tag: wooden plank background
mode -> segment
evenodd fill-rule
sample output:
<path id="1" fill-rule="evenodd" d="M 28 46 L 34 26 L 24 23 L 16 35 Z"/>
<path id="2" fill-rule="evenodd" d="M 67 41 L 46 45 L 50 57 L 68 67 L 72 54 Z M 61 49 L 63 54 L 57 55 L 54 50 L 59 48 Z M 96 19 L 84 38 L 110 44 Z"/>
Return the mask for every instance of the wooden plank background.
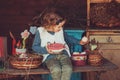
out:
<path id="1" fill-rule="evenodd" d="M 63 12 L 64 15 L 68 17 L 68 20 L 70 24 L 67 26 L 69 26 L 68 28 L 74 27 L 73 28 L 79 27 L 77 28 L 79 28 L 81 20 L 79 19 L 83 19 L 86 18 L 86 0 L 61 0 L 63 1 L 59 0 L 0 0 L 0 35 L 9 35 L 9 31 L 11 31 L 16 34 L 19 35 L 21 31 L 22 31 L 26 28 L 29 29 L 29 24 L 30 24 L 33 22 L 32 18 L 40 14 L 43 10 L 49 6 L 55 6 L 55 4 L 57 4 L 56 7 L 57 7 L 59 11 Z"/>

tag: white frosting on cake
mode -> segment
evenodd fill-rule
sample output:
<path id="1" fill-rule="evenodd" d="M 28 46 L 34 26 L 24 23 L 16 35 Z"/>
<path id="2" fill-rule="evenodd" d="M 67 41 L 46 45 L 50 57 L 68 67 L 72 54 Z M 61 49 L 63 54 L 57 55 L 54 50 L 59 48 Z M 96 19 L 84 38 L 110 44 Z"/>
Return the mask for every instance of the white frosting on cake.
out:
<path id="1" fill-rule="evenodd" d="M 74 56 L 76 54 L 81 54 L 78 52 L 73 52 Z"/>
<path id="2" fill-rule="evenodd" d="M 86 54 L 86 52 L 81 52 L 81 54 Z"/>

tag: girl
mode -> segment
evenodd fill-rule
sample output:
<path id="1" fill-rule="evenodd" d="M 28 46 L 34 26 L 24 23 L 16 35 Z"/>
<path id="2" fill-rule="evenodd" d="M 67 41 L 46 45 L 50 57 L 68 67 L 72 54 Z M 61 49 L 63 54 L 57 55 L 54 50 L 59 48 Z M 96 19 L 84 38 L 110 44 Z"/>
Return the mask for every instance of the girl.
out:
<path id="1" fill-rule="evenodd" d="M 70 80 L 71 75 L 72 71 L 72 64 L 70 58 L 71 54 L 70 56 L 69 48 L 66 42 L 77 44 L 81 44 L 83 45 L 87 43 L 80 43 L 82 42 L 70 36 L 68 36 L 65 32 L 64 34 L 63 27 L 64 23 L 65 25 L 66 20 L 56 13 L 54 12 L 48 12 L 50 13 L 45 13 L 43 16 L 41 23 L 41 27 L 39 27 L 37 31 L 33 42 L 32 49 L 36 52 L 43 55 L 44 57 L 43 62 L 47 63 L 46 64 L 46 65 L 50 71 L 52 78 L 52 80 Z M 56 52 L 54 52 L 50 49 L 46 46 L 48 46 L 48 42 L 51 43 L 56 43 L 65 44 L 65 49 L 60 52 L 54 53 Z"/>

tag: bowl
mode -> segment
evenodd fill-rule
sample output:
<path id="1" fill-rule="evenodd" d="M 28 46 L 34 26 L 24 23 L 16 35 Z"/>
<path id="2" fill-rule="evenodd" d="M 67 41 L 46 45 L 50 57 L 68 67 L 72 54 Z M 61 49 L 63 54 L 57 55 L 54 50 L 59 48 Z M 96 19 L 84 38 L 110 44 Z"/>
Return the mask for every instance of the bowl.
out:
<path id="1" fill-rule="evenodd" d="M 58 53 L 64 50 L 65 49 L 65 45 L 60 43 L 52 43 L 48 44 L 47 48 L 51 50 L 53 51 L 51 52 Z"/>
<path id="2" fill-rule="evenodd" d="M 64 49 L 65 48 L 57 50 L 52 50 L 52 52 L 57 53 L 59 53 L 63 51 Z"/>

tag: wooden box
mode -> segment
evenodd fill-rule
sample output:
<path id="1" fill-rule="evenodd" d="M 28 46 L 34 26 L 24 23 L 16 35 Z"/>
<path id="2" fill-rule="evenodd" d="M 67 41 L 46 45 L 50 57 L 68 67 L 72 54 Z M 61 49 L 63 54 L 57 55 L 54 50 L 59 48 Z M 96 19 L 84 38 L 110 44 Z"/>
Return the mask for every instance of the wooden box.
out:
<path id="1" fill-rule="evenodd" d="M 88 30 L 88 33 L 90 41 L 93 39 L 94 39 L 100 43 L 98 44 L 99 46 L 100 51 L 102 52 L 102 56 L 105 58 L 106 58 L 115 64 L 119 67 L 120 67 L 119 59 L 120 60 L 119 58 L 120 54 L 119 55 L 120 49 L 120 30 L 98 30 L 100 29 L 95 30 L 91 29 L 93 30 Z M 113 71 L 107 72 L 105 73 L 100 76 L 101 80 L 108 80 L 106 79 L 111 80 L 116 80 L 116 78 L 120 78 L 119 76 L 120 70 L 120 69 L 115 70 L 117 71 Z M 93 76 L 90 77 L 92 78 Z M 91 80 L 93 79 L 89 79 Z"/>

